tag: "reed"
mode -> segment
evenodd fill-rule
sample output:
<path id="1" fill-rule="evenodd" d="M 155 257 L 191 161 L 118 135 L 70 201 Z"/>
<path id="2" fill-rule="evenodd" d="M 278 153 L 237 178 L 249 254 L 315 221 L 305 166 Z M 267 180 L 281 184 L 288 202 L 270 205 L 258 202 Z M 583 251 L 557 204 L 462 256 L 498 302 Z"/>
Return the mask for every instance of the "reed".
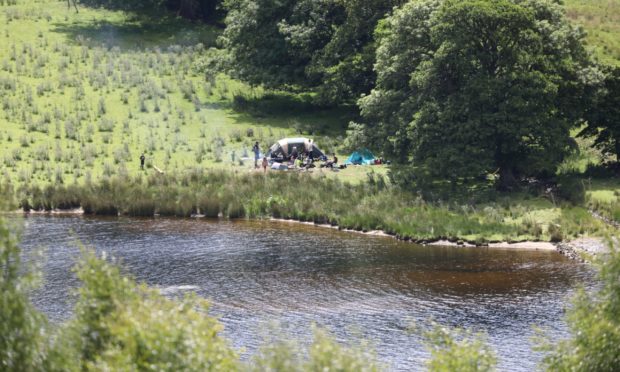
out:
<path id="1" fill-rule="evenodd" d="M 567 205 L 558 213 L 541 218 L 541 212 L 553 207 L 550 203 L 539 206 L 502 201 L 478 205 L 452 203 L 426 202 L 418 196 L 390 185 L 364 184 L 351 185 L 334 180 L 293 173 L 241 174 L 225 171 L 195 169 L 191 171 L 144 177 L 118 176 L 105 177 L 96 182 L 83 185 L 56 185 L 41 189 L 35 186 L 13 191 L 14 200 L 20 200 L 21 209 L 49 210 L 82 207 L 87 214 L 106 215 L 120 215 L 149 217 L 154 215 L 184 217 L 200 214 L 211 218 L 252 219 L 281 218 L 338 226 L 343 229 L 362 231 L 382 230 L 403 239 L 424 241 L 440 239 L 463 240 L 478 243 L 501 240 L 513 241 L 526 240 L 556 240 L 586 234 L 601 234 L 607 231 L 603 223 L 594 219 L 584 208 Z"/>

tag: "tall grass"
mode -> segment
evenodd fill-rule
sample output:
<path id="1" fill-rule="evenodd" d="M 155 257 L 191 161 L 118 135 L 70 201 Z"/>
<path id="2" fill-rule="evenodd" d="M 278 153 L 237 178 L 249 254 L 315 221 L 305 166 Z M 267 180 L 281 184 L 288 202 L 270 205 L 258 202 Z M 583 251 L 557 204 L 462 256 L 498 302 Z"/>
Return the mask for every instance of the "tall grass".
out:
<path id="1" fill-rule="evenodd" d="M 577 206 L 568 206 L 560 213 L 541 216 L 540 210 L 517 204 L 488 203 L 484 205 L 430 203 L 411 193 L 379 182 L 352 185 L 338 180 L 294 173 L 249 173 L 237 174 L 226 171 L 196 171 L 152 175 L 147 177 L 126 175 L 106 177 L 96 183 L 49 186 L 42 190 L 35 186 L 13 191 L 23 210 L 46 210 L 82 207 L 85 213 L 99 215 L 120 215 L 150 217 L 154 215 L 184 217 L 199 215 L 214 218 L 280 218 L 334 225 L 340 228 L 366 232 L 373 230 L 382 230 L 403 240 L 426 241 L 441 239 L 462 240 L 480 244 L 489 241 L 510 240 L 557 240 L 559 236 L 573 237 L 582 234 L 597 234 L 604 230 L 603 224 L 591 217 L 586 210 Z M 549 209 L 553 210 L 551 203 L 547 201 Z"/>

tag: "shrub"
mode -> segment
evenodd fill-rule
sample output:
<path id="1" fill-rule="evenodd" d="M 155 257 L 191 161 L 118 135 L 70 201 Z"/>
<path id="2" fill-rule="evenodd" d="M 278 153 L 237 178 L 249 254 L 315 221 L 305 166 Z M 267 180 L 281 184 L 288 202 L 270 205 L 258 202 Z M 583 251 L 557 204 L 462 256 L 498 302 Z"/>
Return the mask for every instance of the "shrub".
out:
<path id="1" fill-rule="evenodd" d="M 551 341 L 540 340 L 539 349 L 548 353 L 543 360 L 543 366 L 550 371 L 617 371 L 620 359 L 620 304 L 620 251 L 610 243 L 610 253 L 595 260 L 600 284 L 595 291 L 588 293 L 583 288 L 579 290 L 572 300 L 572 306 L 568 307 L 566 319 L 571 333 L 570 339 L 559 341 L 555 340 Z"/>
<path id="2" fill-rule="evenodd" d="M 100 122 L 99 123 L 98 128 L 100 132 L 111 132 L 114 130 L 115 124 L 114 120 L 113 120 L 109 118 L 102 118 Z"/>
<path id="3" fill-rule="evenodd" d="M 557 184 L 558 195 L 562 198 L 568 201 L 574 205 L 580 205 L 584 203 L 585 199 L 585 188 L 582 181 L 578 178 L 569 176 L 565 176 L 558 179 L 558 186 Z"/>
<path id="4" fill-rule="evenodd" d="M 156 205 L 155 201 L 151 196 L 146 194 L 141 190 L 137 190 L 133 193 L 140 196 L 133 198 L 127 202 L 127 208 L 125 212 L 128 216 L 137 217 L 151 217 L 155 215 Z"/>
<path id="5" fill-rule="evenodd" d="M 564 238 L 561 226 L 555 223 L 551 223 L 548 227 L 548 232 L 550 239 L 551 242 L 561 242 Z"/>
<path id="6" fill-rule="evenodd" d="M 308 351 L 306 361 L 302 357 L 306 352 L 300 350 L 296 342 L 284 340 L 271 340 L 265 343 L 251 362 L 251 371 L 290 371 L 295 372 L 310 371 L 372 372 L 381 370 L 374 353 L 367 343 L 363 342 L 356 344 L 341 344 L 337 342 L 323 329 L 313 327 L 313 339 Z"/>
<path id="7" fill-rule="evenodd" d="M 24 267 L 21 263 L 21 256 L 16 239 L 16 234 L 8 229 L 4 221 L 0 219 L 0 357 L 2 370 L 9 371 L 30 371 L 43 370 L 44 340 L 47 336 L 44 316 L 34 309 L 29 300 L 28 291 L 34 287 L 36 276 L 32 269 L 24 271 Z"/>
<path id="8" fill-rule="evenodd" d="M 158 291 L 137 285 L 131 278 L 122 277 L 118 268 L 98 258 L 91 251 L 85 251 L 77 269 L 77 275 L 82 284 L 75 310 L 76 316 L 63 331 L 56 343 L 58 351 L 62 353 L 64 345 L 72 345 L 74 356 L 70 363 L 78 363 L 72 368 L 87 370 L 140 370 L 145 369 L 166 370 L 238 370 L 237 356 L 224 339 L 219 336 L 222 327 L 216 319 L 205 314 L 209 307 L 207 302 L 194 296 L 187 296 L 176 301 L 166 299 Z M 52 370 L 63 370 L 67 368 L 66 359 L 54 358 L 50 366 Z"/>
<path id="9" fill-rule="evenodd" d="M 495 370 L 496 358 L 492 350 L 487 344 L 483 335 L 479 334 L 472 334 L 458 329 L 454 330 L 449 330 L 436 324 L 431 331 L 425 332 L 426 343 L 431 353 L 431 358 L 427 363 L 429 371 L 442 371 L 446 372 L 451 371 L 474 372 L 491 371 Z"/>

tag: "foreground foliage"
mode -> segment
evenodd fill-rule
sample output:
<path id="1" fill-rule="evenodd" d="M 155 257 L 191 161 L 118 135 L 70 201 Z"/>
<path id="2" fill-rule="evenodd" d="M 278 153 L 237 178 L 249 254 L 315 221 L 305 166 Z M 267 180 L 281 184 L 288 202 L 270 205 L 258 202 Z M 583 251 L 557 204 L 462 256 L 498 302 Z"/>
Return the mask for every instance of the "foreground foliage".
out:
<path id="1" fill-rule="evenodd" d="M 2 289 L 0 293 L 0 363 L 3 371 L 99 371 L 103 370 L 218 371 L 250 370 L 252 366 L 241 364 L 236 353 L 220 335 L 223 326 L 207 313 L 209 305 L 206 301 L 191 295 L 180 299 L 167 299 L 156 290 L 148 288 L 121 274 L 118 267 L 95 255 L 93 251 L 85 250 L 75 270 L 81 283 L 73 318 L 59 327 L 54 328 L 47 326 L 45 317 L 33 308 L 28 298 L 29 278 L 20 276 L 20 251 L 16 244 L 15 234 L 8 229 L 4 221 L 0 219 L 0 277 Z M 376 363 L 371 353 L 339 344 L 323 331 L 317 329 L 306 360 L 295 355 L 295 366 L 301 370 L 377 371 Z M 284 371 L 276 361 L 283 356 L 270 354 L 268 350 L 278 347 L 266 345 L 262 354 L 255 356 L 265 366 Z"/>
<path id="2" fill-rule="evenodd" d="M 568 311 L 567 318 L 572 337 L 557 344 L 546 344 L 541 348 L 549 353 L 544 359 L 544 365 L 547 369 L 555 371 L 616 371 L 620 363 L 620 312 L 620 252 L 616 241 L 615 246 L 611 244 L 610 254 L 597 259 L 601 288 L 592 294 L 582 289 L 576 294 Z"/>
<path id="3" fill-rule="evenodd" d="M 495 354 L 488 345 L 483 335 L 473 335 L 467 332 L 460 330 L 450 330 L 437 325 L 430 331 L 426 332 L 427 343 L 431 353 L 431 358 L 428 363 L 429 370 L 439 372 L 462 371 L 462 372 L 491 371 L 495 370 L 497 360 Z"/>
<path id="4" fill-rule="evenodd" d="M 207 315 L 208 305 L 205 301 L 191 296 L 175 301 L 164 298 L 158 291 L 137 285 L 132 279 L 121 276 L 119 269 L 96 257 L 93 252 L 86 251 L 77 267 L 77 275 L 82 284 L 75 310 L 75 317 L 62 328 L 58 339 L 52 347 L 49 362 L 51 369 L 58 370 L 159 370 L 234 370 L 238 368 L 237 356 L 224 339 L 219 336 L 222 326 L 213 318 Z"/>
<path id="5" fill-rule="evenodd" d="M 49 327 L 44 316 L 34 309 L 28 298 L 28 291 L 32 286 L 33 272 L 24 276 L 15 232 L 0 218 L 0 361 L 3 371 L 153 370 L 182 370 L 195 371 L 212 370 L 327 371 L 377 371 L 383 369 L 367 343 L 345 345 L 337 343 L 325 331 L 317 329 L 306 353 L 293 341 L 273 340 L 263 345 L 249 364 L 240 363 L 235 352 L 219 334 L 222 328 L 218 321 L 207 314 L 208 303 L 194 296 L 175 299 L 166 299 L 157 291 L 138 284 L 130 278 L 122 275 L 118 267 L 85 249 L 75 271 L 81 282 L 73 318 L 59 327 Z M 620 252 L 613 247 L 611 253 L 600 260 L 600 289 L 591 294 L 581 290 L 576 296 L 567 318 L 572 334 L 571 339 L 542 346 L 545 353 L 544 368 L 551 371 L 615 371 L 620 357 L 617 346 L 620 341 Z M 463 331 L 453 331 L 436 325 L 424 335 L 432 357 L 427 364 L 430 371 L 488 371 L 495 369 L 496 357 L 482 336 Z"/>
<path id="6" fill-rule="evenodd" d="M 13 231 L 0 219 L 0 370 L 7 371 L 35 371 L 40 370 L 44 359 L 45 323 L 44 317 L 36 311 L 28 299 L 27 294 L 35 282 L 34 272 L 30 271 L 25 274 L 22 270 L 20 251 L 17 247 L 17 233 Z"/>

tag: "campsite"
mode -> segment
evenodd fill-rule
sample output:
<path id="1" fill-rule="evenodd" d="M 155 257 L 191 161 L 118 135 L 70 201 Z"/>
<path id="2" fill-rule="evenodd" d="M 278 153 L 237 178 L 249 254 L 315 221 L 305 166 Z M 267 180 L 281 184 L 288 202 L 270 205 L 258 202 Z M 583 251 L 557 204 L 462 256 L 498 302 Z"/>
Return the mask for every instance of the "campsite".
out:
<path id="1" fill-rule="evenodd" d="M 0 371 L 220 370 L 225 371 L 367 371 L 616 370 L 620 340 L 618 230 L 620 223 L 620 1 L 420 0 L 0 0 L 0 315 Z"/>

